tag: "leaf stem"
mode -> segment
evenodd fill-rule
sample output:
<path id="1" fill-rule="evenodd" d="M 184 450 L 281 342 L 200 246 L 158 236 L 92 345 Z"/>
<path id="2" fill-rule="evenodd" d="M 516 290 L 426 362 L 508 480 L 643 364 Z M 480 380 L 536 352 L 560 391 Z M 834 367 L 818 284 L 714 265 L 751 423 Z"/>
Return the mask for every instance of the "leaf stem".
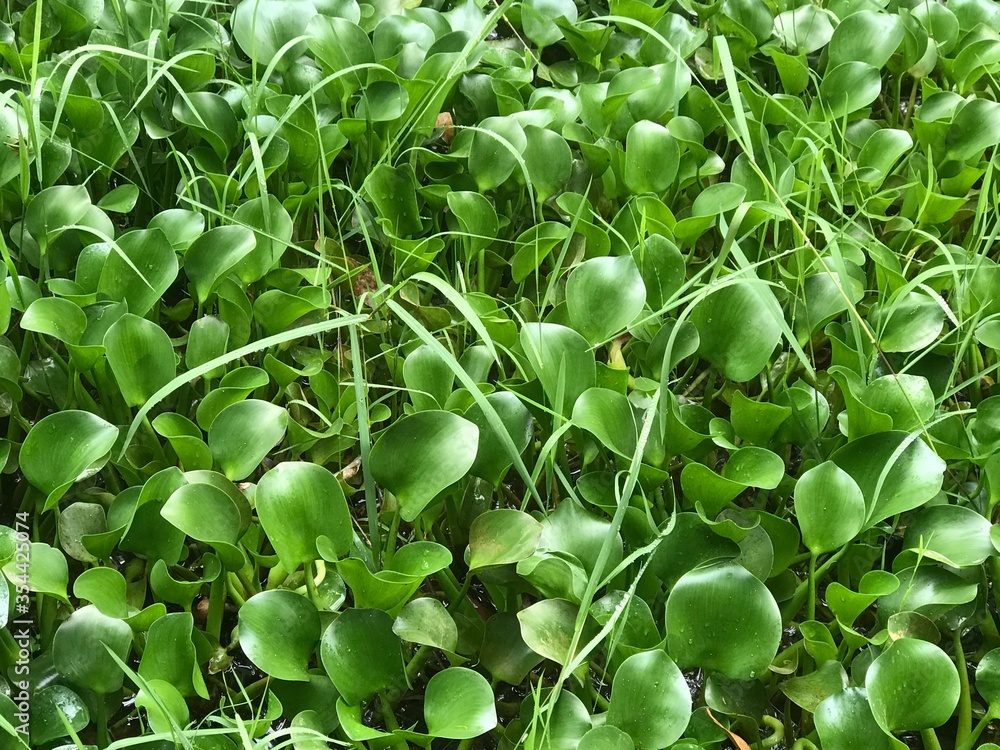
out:
<path id="1" fill-rule="evenodd" d="M 305 579 L 307 591 L 310 599 L 317 608 L 320 608 L 320 601 L 318 592 L 315 581 L 317 573 L 315 561 L 310 560 L 305 563 Z"/>
<path id="2" fill-rule="evenodd" d="M 968 672 L 961 636 L 961 627 L 957 627 L 954 633 L 955 660 L 960 680 L 960 694 L 958 706 L 958 718 L 955 741 L 956 748 L 963 745 L 967 740 L 972 730 L 972 717 L 971 694 Z"/>
<path id="3" fill-rule="evenodd" d="M 997 717 L 1000 712 L 996 712 L 991 708 L 982 716 L 963 743 L 956 742 L 955 746 L 955 750 L 971 750 L 988 724 Z"/>
<path id="4" fill-rule="evenodd" d="M 97 744 L 98 748 L 105 748 L 110 744 L 110 740 L 107 723 L 108 719 L 107 713 L 106 696 L 102 694 L 98 694 L 95 703 L 95 715 L 94 719 L 97 733 Z"/>
<path id="5" fill-rule="evenodd" d="M 816 602 L 817 580 L 816 561 L 817 557 L 815 553 L 810 555 L 808 569 L 808 583 L 809 589 L 808 593 L 807 620 L 815 620 L 816 612 Z"/>
<path id="6" fill-rule="evenodd" d="M 216 641 L 221 641 L 222 623 L 227 595 L 227 578 L 225 573 L 221 573 L 211 584 L 209 604 L 206 626 L 207 632 L 214 637 Z"/>
<path id="7" fill-rule="evenodd" d="M 934 729 L 925 729 L 920 731 L 921 738 L 923 742 L 925 750 L 942 750 L 942 747 Z"/>

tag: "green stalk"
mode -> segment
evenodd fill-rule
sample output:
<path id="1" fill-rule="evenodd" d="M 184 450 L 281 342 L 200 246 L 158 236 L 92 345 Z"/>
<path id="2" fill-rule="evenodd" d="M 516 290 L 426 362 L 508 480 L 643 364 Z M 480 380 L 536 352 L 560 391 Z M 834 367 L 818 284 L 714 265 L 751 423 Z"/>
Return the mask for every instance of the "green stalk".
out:
<path id="1" fill-rule="evenodd" d="M 954 633 L 954 640 L 955 658 L 960 680 L 960 696 L 958 704 L 958 718 L 955 741 L 956 747 L 963 745 L 967 740 L 972 730 L 972 717 L 971 694 L 967 666 L 961 636 L 961 628 L 957 628 Z"/>
<path id="2" fill-rule="evenodd" d="M 222 622 L 224 613 L 227 596 L 227 588 L 226 577 L 224 574 L 219 576 L 211 584 L 208 615 L 207 616 L 206 629 L 209 634 L 215 637 L 216 641 L 221 641 Z"/>
<path id="3" fill-rule="evenodd" d="M 320 606 L 320 599 L 315 580 L 317 574 L 315 561 L 310 560 L 305 563 L 305 575 L 306 587 L 311 601 L 319 608 Z"/>
<path id="4" fill-rule="evenodd" d="M 407 664 L 405 669 L 407 682 L 411 687 L 415 679 L 427 662 L 434 651 L 430 646 L 422 645 L 416 651 L 413 656 Z"/>
<path id="5" fill-rule="evenodd" d="M 810 555 L 809 559 L 808 574 L 808 584 L 809 588 L 808 595 L 807 620 L 815 620 L 816 614 L 816 600 L 817 582 L 816 561 L 817 557 L 815 553 Z"/>
<path id="6" fill-rule="evenodd" d="M 94 719 L 97 733 L 97 744 L 98 748 L 106 748 L 110 743 L 107 721 L 108 722 L 106 699 L 104 695 L 98 694 L 95 703 L 95 715 Z"/>
<path id="7" fill-rule="evenodd" d="M 955 743 L 955 750 L 971 750 L 976 744 L 980 736 L 990 722 L 994 719 L 1000 716 L 1000 711 L 996 711 L 991 707 L 972 730 L 964 743 Z"/>
<path id="8" fill-rule="evenodd" d="M 924 746 L 925 750 L 942 750 L 942 747 L 938 738 L 934 730 L 932 729 L 923 729 L 920 733 Z"/>

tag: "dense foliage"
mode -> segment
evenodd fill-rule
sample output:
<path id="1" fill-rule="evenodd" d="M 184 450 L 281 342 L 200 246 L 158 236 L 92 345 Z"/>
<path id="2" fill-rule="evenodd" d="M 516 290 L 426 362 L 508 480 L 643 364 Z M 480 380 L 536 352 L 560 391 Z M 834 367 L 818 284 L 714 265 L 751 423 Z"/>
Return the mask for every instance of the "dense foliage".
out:
<path id="1" fill-rule="evenodd" d="M 623 749 L 755 747 L 836 750 L 981 746 L 1000 714 L 1000 639 L 995 588 L 1000 574 L 1000 402 L 997 147 L 1000 142 L 1000 6 L 995 0 L 665 0 L 454 2 L 448 0 L 8 0 L 0 11 L 0 466 L 1 748 L 405 748 Z"/>

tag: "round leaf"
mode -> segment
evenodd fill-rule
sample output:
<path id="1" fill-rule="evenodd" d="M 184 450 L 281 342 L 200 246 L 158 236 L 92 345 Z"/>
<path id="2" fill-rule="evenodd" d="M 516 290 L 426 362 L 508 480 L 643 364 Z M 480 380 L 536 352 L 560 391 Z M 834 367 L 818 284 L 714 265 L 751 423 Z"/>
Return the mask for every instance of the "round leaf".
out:
<path id="1" fill-rule="evenodd" d="M 826 698 L 820 703 L 815 712 L 815 725 L 824 750 L 890 750 L 893 746 L 890 739 L 879 726 L 874 717 L 865 692 L 863 688 L 849 687 Z"/>
<path id="2" fill-rule="evenodd" d="M 440 601 L 430 597 L 421 597 L 406 604 L 398 614 L 393 625 L 393 631 L 403 640 L 454 652 L 458 646 L 458 630 L 454 620 Z"/>
<path id="3" fill-rule="evenodd" d="M 615 674 L 606 724 L 619 728 L 628 734 L 639 748 L 661 748 L 671 745 L 683 735 L 691 716 L 691 696 L 685 677 L 667 654 L 660 649 L 632 655 L 625 660 Z"/>
<path id="4" fill-rule="evenodd" d="M 394 494 L 400 503 L 400 511 L 404 520 L 412 521 L 431 503 L 438 494 L 468 473 L 476 457 L 479 433 L 476 425 L 450 412 L 431 410 L 419 412 L 396 422 L 385 431 L 373 447 L 371 453 L 371 468 L 374 479 Z"/>
<path id="5" fill-rule="evenodd" d="M 295 570 L 300 564 L 321 558 L 315 542 L 319 536 L 326 536 L 339 558 L 350 552 L 353 537 L 352 522 L 343 490 L 335 476 L 327 469 L 316 464 L 301 462 L 284 462 L 269 471 L 260 479 L 254 496 L 257 513 L 263 528 L 280 560 L 289 571 Z"/>
<path id="6" fill-rule="evenodd" d="M 760 373 L 769 362 L 772 352 L 781 339 L 780 310 L 772 292 L 763 282 L 743 278 L 737 283 L 720 287 L 697 303 L 691 314 L 691 320 L 697 328 L 700 338 L 699 354 L 720 369 L 724 377 L 736 381 L 750 380 Z"/>
<path id="7" fill-rule="evenodd" d="M 251 399 L 233 404 L 222 410 L 211 424 L 208 436 L 208 443 L 215 461 L 229 479 L 236 481 L 244 479 L 256 469 L 267 455 L 284 437 L 288 420 L 287 412 L 283 408 L 265 401 Z"/>
<path id="8" fill-rule="evenodd" d="M 677 173 L 680 156 L 680 151 L 676 140 L 669 130 L 663 126 L 647 120 L 641 120 L 633 125 L 627 134 L 624 173 L 624 181 L 629 190 L 636 194 L 649 193 L 662 194 L 672 187 Z"/>
<path id="9" fill-rule="evenodd" d="M 311 601 L 291 591 L 278 589 L 262 592 L 248 599 L 239 611 L 239 643 L 247 657 L 261 670 L 272 677 L 284 680 L 309 682 L 308 663 L 321 636 L 321 624 L 319 614 Z"/>
<path id="10" fill-rule="evenodd" d="M 641 274 L 630 254 L 616 257 L 593 258 L 580 264 L 570 273 L 566 288 L 566 300 L 573 327 L 578 331 L 592 344 L 604 342 L 623 330 L 642 312 L 646 299 L 646 290 Z"/>
<path id="11" fill-rule="evenodd" d="M 527 558 L 535 552 L 543 529 L 542 525 L 527 513 L 511 509 L 498 509 L 483 513 L 474 519 L 469 529 L 470 569 L 475 570 L 487 567 L 515 563 Z"/>
<path id="12" fill-rule="evenodd" d="M 742 567 L 734 563 L 722 563 L 695 569 L 683 575 L 674 586 L 666 604 L 666 628 L 668 636 L 668 651 L 680 666 L 713 669 L 733 678 L 750 679 L 763 674 L 777 652 L 782 630 L 781 616 L 775 600 L 764 584 Z M 733 617 L 733 607 L 739 601 L 740 617 Z"/>
<path id="13" fill-rule="evenodd" d="M 119 435 L 119 429 L 90 412 L 65 410 L 43 418 L 29 432 L 21 448 L 19 461 L 22 471 L 30 483 L 50 495 L 61 489 L 59 496 L 72 484 L 95 474 L 104 466 Z"/>
<path id="14" fill-rule="evenodd" d="M 132 643 L 132 630 L 124 621 L 102 615 L 95 606 L 87 606 L 75 611 L 56 631 L 52 647 L 52 652 L 55 668 L 62 677 L 77 685 L 94 691 L 102 696 L 120 689 L 124 679 L 124 672 L 105 648 L 106 646 L 123 661 L 127 659 Z"/>
<path id="15" fill-rule="evenodd" d="M 874 717 L 878 723 L 886 732 L 931 729 L 942 725 L 950 719 L 957 705 L 960 692 L 959 676 L 953 661 L 937 646 L 922 640 L 903 638 L 896 641 L 872 663 L 867 672 L 865 682 Z"/>
<path id="16" fill-rule="evenodd" d="M 348 609 L 328 626 L 322 637 L 321 654 L 323 666 L 346 703 L 350 705 L 357 704 L 378 692 L 406 685 L 400 639 L 392 630 L 393 618 L 384 611 L 368 609 Z"/>
<path id="17" fill-rule="evenodd" d="M 827 461 L 803 473 L 795 487 L 795 509 L 805 546 L 815 555 L 838 549 L 851 541 L 863 528 L 867 513 L 862 491 L 850 475 L 831 461 Z"/>
<path id="18" fill-rule="evenodd" d="M 490 731 L 497 726 L 497 718 L 494 694 L 487 680 L 477 672 L 467 668 L 453 667 L 436 673 L 427 684 L 424 699 L 424 713 L 429 735 L 447 739 L 471 739 Z"/>
<path id="19" fill-rule="evenodd" d="M 165 331 L 155 323 L 131 314 L 125 314 L 111 326 L 104 338 L 107 359 L 124 398 L 130 406 L 141 406 L 176 375 L 176 361 L 171 340 Z"/>

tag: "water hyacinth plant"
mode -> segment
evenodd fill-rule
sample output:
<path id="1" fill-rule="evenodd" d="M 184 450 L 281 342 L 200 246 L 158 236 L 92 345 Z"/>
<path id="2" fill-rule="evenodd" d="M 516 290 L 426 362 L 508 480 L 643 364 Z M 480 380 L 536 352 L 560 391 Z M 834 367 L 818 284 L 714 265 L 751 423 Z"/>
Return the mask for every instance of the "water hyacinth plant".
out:
<path id="1" fill-rule="evenodd" d="M 0 750 L 359 748 L 594 750 L 996 748 L 1000 735 L 1000 651 L 996 588 L 1000 574 L 1000 284 L 997 168 L 1000 139 L 1000 4 L 994 0 L 608 0 L 7 0 L 0 12 L 0 626 Z"/>

